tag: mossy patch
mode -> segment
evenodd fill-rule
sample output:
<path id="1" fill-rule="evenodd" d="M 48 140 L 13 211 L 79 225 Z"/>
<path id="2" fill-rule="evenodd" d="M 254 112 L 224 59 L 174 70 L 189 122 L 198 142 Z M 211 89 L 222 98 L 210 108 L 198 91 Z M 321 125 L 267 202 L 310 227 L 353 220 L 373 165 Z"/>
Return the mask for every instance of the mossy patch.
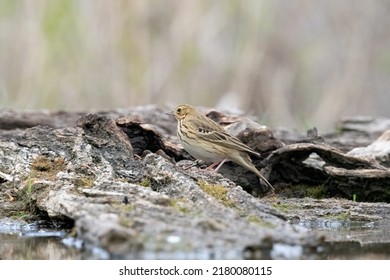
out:
<path id="1" fill-rule="evenodd" d="M 43 172 L 48 171 L 51 169 L 52 163 L 47 157 L 41 156 L 37 156 L 39 157 L 35 158 L 32 164 L 33 169 L 36 171 L 38 171 Z"/>
<path id="2" fill-rule="evenodd" d="M 30 215 L 34 210 L 35 204 L 33 200 L 33 185 L 30 177 L 25 181 L 25 185 L 24 187 L 21 191 L 21 197 L 24 204 L 26 208 L 27 209 L 25 210 L 30 212 Z"/>
<path id="3" fill-rule="evenodd" d="M 95 181 L 95 179 L 90 177 L 78 177 L 80 178 L 76 178 L 74 183 L 76 187 L 85 187 L 89 188 L 92 187 Z"/>
<path id="4" fill-rule="evenodd" d="M 124 227 L 131 227 L 133 223 L 133 220 L 129 215 L 130 212 L 134 211 L 135 207 L 133 204 L 127 203 L 113 203 L 112 206 L 113 207 L 115 211 L 119 212 L 119 224 Z"/>
<path id="5" fill-rule="evenodd" d="M 29 220 L 35 217 L 31 212 L 27 211 L 20 210 L 18 211 L 10 211 L 9 216 L 10 218 L 18 220 L 18 219 L 23 220 Z"/>
<path id="6" fill-rule="evenodd" d="M 35 184 L 32 177 L 28 177 L 21 183 L 22 187 L 18 192 L 16 196 L 17 200 L 19 204 L 18 205 L 17 210 L 13 211 L 11 210 L 9 215 L 15 218 L 19 218 L 25 220 L 29 220 L 35 217 L 42 215 L 43 212 L 36 207 L 36 203 L 38 198 L 44 193 L 47 186 L 46 184 Z"/>
<path id="7" fill-rule="evenodd" d="M 229 207 L 233 207 L 235 206 L 235 202 L 228 198 L 228 188 L 225 187 L 221 185 L 215 184 L 210 184 L 203 180 L 199 180 L 198 183 L 199 187 L 205 192 L 210 195 L 214 197 L 219 201 L 223 203 L 225 206 Z"/>
<path id="8" fill-rule="evenodd" d="M 58 172 L 63 171 L 65 168 L 65 161 L 62 157 L 58 157 L 53 159 L 51 159 L 45 156 L 37 156 L 33 161 L 31 165 L 32 168 L 30 176 L 32 178 L 36 178 L 50 180 L 54 180 Z"/>
<path id="9" fill-rule="evenodd" d="M 140 183 L 139 181 L 139 185 L 145 187 L 150 187 L 151 185 L 151 181 L 149 177 L 145 177 Z"/>
<path id="10" fill-rule="evenodd" d="M 130 228 L 133 223 L 132 219 L 130 219 L 130 218 L 126 216 L 121 214 L 119 217 L 119 224 L 124 227 L 128 228 L 129 226 Z"/>
<path id="11" fill-rule="evenodd" d="M 185 214 L 188 214 L 190 211 L 191 210 L 181 204 L 183 204 L 183 199 L 172 199 L 169 201 L 169 205 L 173 208 Z"/>
<path id="12" fill-rule="evenodd" d="M 283 203 L 277 202 L 279 203 L 274 203 L 272 206 L 282 212 L 287 213 L 294 209 L 299 208 L 290 204 Z"/>
<path id="13" fill-rule="evenodd" d="M 310 197 L 318 199 L 324 198 L 326 195 L 323 186 L 310 186 L 306 188 L 306 194 L 309 198 Z"/>
<path id="14" fill-rule="evenodd" d="M 128 203 L 127 204 L 123 203 L 115 203 L 111 205 L 113 206 L 113 207 L 120 212 L 124 212 L 126 213 L 134 210 L 135 208 L 136 207 L 132 204 Z"/>
<path id="15" fill-rule="evenodd" d="M 43 191 L 45 186 L 35 184 L 35 180 L 38 179 L 54 181 L 58 172 L 65 170 L 65 161 L 62 157 L 52 158 L 52 159 L 42 155 L 37 157 L 32 161 L 31 166 L 31 172 L 27 177 L 23 178 L 23 182 L 24 186 L 19 193 L 19 197 L 25 206 L 25 211 L 32 214 L 36 211 L 35 207 L 37 196 Z"/>
<path id="16" fill-rule="evenodd" d="M 259 225 L 265 228 L 267 228 L 274 229 L 276 226 L 270 222 L 263 219 L 257 216 L 253 215 L 249 215 L 245 218 L 250 222 Z"/>

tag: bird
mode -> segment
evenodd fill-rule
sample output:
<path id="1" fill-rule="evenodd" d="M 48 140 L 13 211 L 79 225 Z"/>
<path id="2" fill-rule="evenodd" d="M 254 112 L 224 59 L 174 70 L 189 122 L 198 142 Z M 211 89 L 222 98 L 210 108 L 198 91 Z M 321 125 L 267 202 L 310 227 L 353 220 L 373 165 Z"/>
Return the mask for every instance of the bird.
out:
<path id="1" fill-rule="evenodd" d="M 217 172 L 224 163 L 229 160 L 253 172 L 274 192 L 273 187 L 254 165 L 249 155 L 260 156 L 260 154 L 248 146 L 243 143 L 236 137 L 227 132 L 222 126 L 198 111 L 195 107 L 187 104 L 179 105 L 171 112 L 177 120 L 177 136 L 183 147 L 190 155 L 199 160 L 213 163 L 207 169 L 211 169 L 218 164 L 214 171 Z"/>

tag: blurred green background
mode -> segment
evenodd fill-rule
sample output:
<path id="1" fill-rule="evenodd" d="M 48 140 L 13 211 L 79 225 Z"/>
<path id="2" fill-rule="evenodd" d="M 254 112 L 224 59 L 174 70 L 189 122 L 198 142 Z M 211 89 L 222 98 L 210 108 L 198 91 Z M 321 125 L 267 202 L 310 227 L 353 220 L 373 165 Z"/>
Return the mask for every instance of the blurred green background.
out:
<path id="1" fill-rule="evenodd" d="M 223 1 L 201 0 L 134 0 L 130 1 L 90 0 L 0 0 L 0 107 L 24 109 L 44 108 L 69 110 L 108 109 L 148 104 L 166 104 L 189 103 L 197 105 L 234 109 L 259 116 L 259 121 L 274 127 L 305 128 L 315 126 L 324 131 L 332 128 L 334 123 L 343 116 L 356 114 L 390 116 L 389 108 L 390 98 L 390 1 L 339 0 L 227 0 Z"/>

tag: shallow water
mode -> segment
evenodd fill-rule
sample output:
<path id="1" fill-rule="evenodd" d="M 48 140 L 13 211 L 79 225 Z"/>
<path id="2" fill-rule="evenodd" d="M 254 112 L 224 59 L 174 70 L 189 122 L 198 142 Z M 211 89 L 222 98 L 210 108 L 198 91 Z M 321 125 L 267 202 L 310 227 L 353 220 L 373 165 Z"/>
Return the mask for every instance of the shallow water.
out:
<path id="1" fill-rule="evenodd" d="M 390 220 L 382 220 L 374 222 L 368 222 L 356 221 L 352 222 L 346 221 L 342 222 L 338 221 L 322 220 L 315 222 L 301 222 L 300 225 L 325 236 L 326 241 L 322 248 L 323 252 L 320 258 L 329 259 L 390 259 Z"/>
<path id="2" fill-rule="evenodd" d="M 316 222 L 301 222 L 300 225 L 325 236 L 326 242 L 314 252 L 307 252 L 300 246 L 287 246 L 283 244 L 274 244 L 273 248 L 267 252 L 255 249 L 249 252 L 230 252 L 228 257 L 222 252 L 214 254 L 213 252 L 200 252 L 192 254 L 178 252 L 166 254 L 149 252 L 140 252 L 134 259 L 209 259 L 239 258 L 290 259 L 390 259 L 390 225 L 388 221 L 372 222 L 349 222 L 327 221 L 320 221 Z M 86 248 L 81 240 L 68 237 L 68 231 L 45 228 L 37 224 L 24 224 L 7 220 L 5 222 L 0 220 L 0 259 L 62 259 L 109 259 L 114 258 L 100 248 Z"/>
<path id="3" fill-rule="evenodd" d="M 107 258 L 107 254 L 103 254 L 97 250 L 86 250 L 83 246 L 83 242 L 79 240 L 67 237 L 69 234 L 69 230 L 58 230 L 55 226 L 46 224 L 34 223 L 28 224 L 5 219 L 0 221 L 0 260 L 27 260 L 31 259 L 38 260 L 55 260 L 78 259 L 103 259 Z"/>

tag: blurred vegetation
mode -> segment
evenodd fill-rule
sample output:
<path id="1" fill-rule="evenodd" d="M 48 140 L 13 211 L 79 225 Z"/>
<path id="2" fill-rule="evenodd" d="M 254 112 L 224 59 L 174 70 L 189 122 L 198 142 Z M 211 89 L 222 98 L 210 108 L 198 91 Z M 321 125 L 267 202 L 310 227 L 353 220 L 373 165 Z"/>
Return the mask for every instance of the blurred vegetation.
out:
<path id="1" fill-rule="evenodd" d="M 162 104 L 175 104 L 185 102 L 198 105 L 237 109 L 260 116 L 260 121 L 270 125 L 306 128 L 314 125 L 324 130 L 331 128 L 334 122 L 344 115 L 359 114 L 389 116 L 390 56 L 390 1 L 337 0 L 245 0 L 214 1 L 210 0 L 134 0 L 130 1 L 88 0 L 0 0 L 0 107 L 25 109 L 42 108 L 71 110 L 88 109 L 107 109 L 153 103 Z"/>

